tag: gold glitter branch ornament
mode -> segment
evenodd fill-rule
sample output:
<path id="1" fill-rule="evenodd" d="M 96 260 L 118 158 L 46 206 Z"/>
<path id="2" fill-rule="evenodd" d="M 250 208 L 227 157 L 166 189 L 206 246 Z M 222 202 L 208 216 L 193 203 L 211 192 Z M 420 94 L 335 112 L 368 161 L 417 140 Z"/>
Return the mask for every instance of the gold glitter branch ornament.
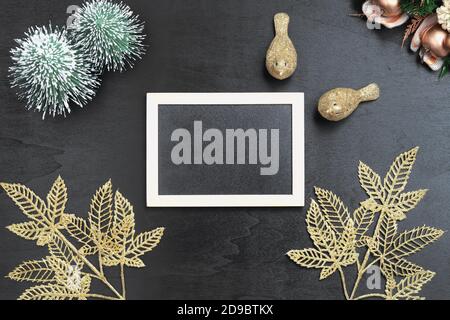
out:
<path id="1" fill-rule="evenodd" d="M 24 239 L 36 241 L 38 246 L 48 246 L 49 254 L 45 259 L 24 262 L 13 270 L 7 277 L 20 282 L 29 281 L 38 285 L 26 290 L 18 299 L 23 300 L 84 300 L 89 299 L 126 300 L 125 267 L 141 268 L 146 266 L 140 257 L 146 253 L 151 251 L 159 244 L 164 232 L 164 227 L 136 235 L 135 230 L 135 221 L 133 207 L 118 190 L 113 196 L 112 184 L 110 180 L 97 191 L 91 202 L 87 220 L 65 212 L 68 199 L 66 186 L 62 178 L 58 176 L 45 201 L 40 198 L 31 190 L 24 185 L 2 183 L 1 185 L 7 194 L 30 220 L 26 222 L 12 225 L 6 228 Z M 105 276 L 104 267 L 116 267 L 120 267 L 121 294 Z M 113 296 L 90 293 L 91 280 L 99 280 L 112 292 Z M 96 255 L 98 260 L 97 267 L 87 258 Z M 66 235 L 70 235 L 80 246 L 75 246 Z"/>
<path id="2" fill-rule="evenodd" d="M 359 300 L 369 298 L 382 298 L 388 300 L 413 299 L 424 299 L 418 295 L 423 286 L 433 278 L 435 274 L 405 259 L 410 255 L 414 254 L 441 237 L 444 232 L 438 229 L 424 226 L 398 233 L 398 222 L 405 219 L 407 213 L 416 207 L 428 190 L 420 190 L 412 192 L 404 192 L 419 148 L 415 148 L 397 157 L 383 181 L 371 168 L 361 162 L 359 166 L 359 178 L 361 186 L 369 196 L 352 215 L 339 197 L 331 192 L 315 187 L 318 202 L 313 200 L 306 219 L 307 229 L 316 248 L 289 251 L 287 256 L 301 267 L 321 269 L 320 280 L 326 279 L 337 271 L 340 275 L 346 300 Z M 377 264 L 387 281 L 384 293 L 375 293 L 357 296 L 359 285 L 367 270 Z M 348 291 L 344 268 L 356 264 L 357 275 L 352 291 Z"/>

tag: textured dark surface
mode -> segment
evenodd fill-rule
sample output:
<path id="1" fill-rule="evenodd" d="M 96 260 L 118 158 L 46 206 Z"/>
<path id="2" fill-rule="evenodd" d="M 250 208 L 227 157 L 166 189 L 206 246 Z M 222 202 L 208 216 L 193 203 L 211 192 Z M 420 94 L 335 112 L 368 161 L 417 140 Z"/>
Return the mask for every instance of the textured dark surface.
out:
<path id="1" fill-rule="evenodd" d="M 70 118 L 42 121 L 39 114 L 25 111 L 7 83 L 7 67 L 11 64 L 8 51 L 14 44 L 13 39 L 21 36 L 29 25 L 62 24 L 66 21 L 66 9 L 74 0 L 2 0 L 0 14 L 0 92 L 1 102 L 0 131 L 0 180 L 25 183 L 43 196 L 59 173 L 64 177 L 70 190 L 69 212 L 86 215 L 90 198 L 98 186 L 110 178 L 135 205 L 138 232 L 162 225 L 168 229 L 161 245 L 144 259 L 148 268 L 127 271 L 129 298 L 140 299 L 176 298 L 182 299 L 208 298 L 340 299 L 343 295 L 337 275 L 322 282 L 318 281 L 319 271 L 298 268 L 283 255 L 290 249 L 311 246 L 304 223 L 305 209 L 146 209 L 145 204 L 145 92 L 204 92 L 301 91 L 306 93 L 306 197 L 312 197 L 314 185 L 334 190 L 353 208 L 365 197 L 357 182 L 357 164 L 361 159 L 383 175 L 397 154 L 417 145 L 422 147 L 408 189 L 429 188 L 429 194 L 401 225 L 400 229 L 425 224 L 450 229 L 450 133 L 449 78 L 439 82 L 436 75 L 420 65 L 414 55 L 400 48 L 402 30 L 369 31 L 362 20 L 347 15 L 358 10 L 363 1 L 341 0 L 278 1 L 244 0 L 211 1 L 161 0 L 126 0 L 147 23 L 149 52 L 133 71 L 122 74 L 107 74 L 95 100 L 85 110 L 74 110 Z M 265 52 L 273 36 L 272 16 L 279 11 L 287 11 L 291 17 L 290 35 L 299 52 L 299 69 L 292 79 L 282 82 L 272 80 L 264 70 Z M 340 123 L 329 123 L 320 119 L 316 112 L 316 102 L 324 91 L 337 86 L 361 87 L 371 82 L 380 83 L 382 95 L 377 102 L 364 105 L 348 119 Z M 10 233 L 2 227 L 0 231 L 0 298 L 15 299 L 26 286 L 2 277 L 21 261 L 45 255 L 45 250 Z M 421 293 L 432 299 L 450 298 L 450 238 L 447 234 L 439 241 L 411 259 L 438 273 L 431 283 Z M 25 220 L 11 201 L 1 192 L 0 197 L 0 226 Z"/>
<path id="2" fill-rule="evenodd" d="M 159 130 L 159 195 L 199 195 L 264 194 L 292 194 L 292 105 L 221 106 L 217 105 L 189 106 L 167 106 L 161 105 L 158 112 Z M 278 166 L 278 172 L 273 175 L 261 175 L 261 168 L 273 166 L 260 164 L 258 144 L 259 138 L 257 137 L 255 152 L 258 158 L 258 164 L 249 164 L 249 143 L 247 138 L 245 164 L 237 164 L 237 154 L 234 155 L 234 165 L 227 164 L 226 129 L 236 130 L 240 128 L 244 130 L 255 129 L 257 133 L 259 129 L 267 129 L 267 154 L 271 157 L 271 129 L 279 129 L 279 155 Z M 223 165 L 194 164 L 194 121 L 202 121 L 203 133 L 212 128 L 220 130 L 223 136 Z M 172 131 L 182 128 L 189 130 L 191 137 L 191 164 L 176 165 L 171 161 L 172 148 L 182 142 L 171 142 Z M 203 148 L 207 147 L 211 142 L 204 142 Z"/>

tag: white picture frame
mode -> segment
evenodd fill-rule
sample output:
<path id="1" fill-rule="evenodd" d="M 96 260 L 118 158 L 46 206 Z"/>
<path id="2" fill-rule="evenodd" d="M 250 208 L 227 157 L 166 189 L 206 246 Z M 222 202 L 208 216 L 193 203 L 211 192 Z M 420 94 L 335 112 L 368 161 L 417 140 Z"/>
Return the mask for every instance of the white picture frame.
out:
<path id="1" fill-rule="evenodd" d="M 147 98 L 147 186 L 146 196 L 148 207 L 303 207 L 305 203 L 305 164 L 304 147 L 305 143 L 304 120 L 304 93 L 148 93 Z M 158 145 L 159 125 L 158 115 L 159 105 L 245 105 L 254 106 L 259 104 L 264 105 L 292 105 L 292 194 L 282 195 L 187 195 L 159 195 L 159 170 Z"/>

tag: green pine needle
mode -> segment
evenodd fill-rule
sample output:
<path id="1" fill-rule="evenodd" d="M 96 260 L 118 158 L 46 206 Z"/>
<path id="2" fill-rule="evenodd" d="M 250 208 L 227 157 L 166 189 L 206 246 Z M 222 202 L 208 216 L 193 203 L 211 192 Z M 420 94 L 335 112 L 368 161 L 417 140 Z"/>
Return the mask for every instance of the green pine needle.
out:
<path id="1" fill-rule="evenodd" d="M 440 71 L 439 78 L 440 79 L 441 79 L 447 75 L 449 73 L 450 69 L 450 57 L 448 56 L 444 59 L 444 63 Z"/>
<path id="2" fill-rule="evenodd" d="M 412 16 L 419 16 L 421 17 L 426 16 L 435 12 L 435 11 L 439 6 L 439 0 L 402 0 L 401 3 L 401 7 L 403 11 Z"/>

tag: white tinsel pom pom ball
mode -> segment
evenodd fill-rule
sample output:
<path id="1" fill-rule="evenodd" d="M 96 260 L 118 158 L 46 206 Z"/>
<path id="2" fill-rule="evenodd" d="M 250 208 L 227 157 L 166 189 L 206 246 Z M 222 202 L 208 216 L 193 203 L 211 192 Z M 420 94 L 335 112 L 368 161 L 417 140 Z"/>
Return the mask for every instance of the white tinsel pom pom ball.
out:
<path id="1" fill-rule="evenodd" d="M 114 3 L 107 0 L 93 0 L 84 4 L 81 8 L 74 16 L 74 24 L 71 28 L 71 33 L 75 42 L 79 44 L 87 54 L 90 54 L 94 68 L 100 72 L 105 69 L 109 71 L 123 71 L 128 66 L 132 67 L 134 62 L 142 56 L 145 52 L 143 42 L 145 36 L 143 33 L 144 25 L 132 11 L 128 6 L 122 3 Z"/>
<path id="2" fill-rule="evenodd" d="M 25 99 L 27 103 L 27 109 L 34 109 L 43 113 L 43 119 L 47 113 L 53 116 L 58 115 L 65 115 L 70 112 L 70 103 L 72 102 L 82 107 L 95 96 L 95 90 L 99 85 L 97 78 L 91 71 L 81 51 L 68 40 L 65 30 L 61 29 L 43 26 L 30 28 L 25 38 L 16 40 L 18 46 L 11 50 L 13 64 L 10 68 L 11 83 L 12 87 L 18 88 L 18 94 L 21 99 Z"/>
<path id="3" fill-rule="evenodd" d="M 443 0 L 443 3 L 441 7 L 437 8 L 436 12 L 437 12 L 438 21 L 441 25 L 443 29 L 450 32 L 450 0 Z"/>

